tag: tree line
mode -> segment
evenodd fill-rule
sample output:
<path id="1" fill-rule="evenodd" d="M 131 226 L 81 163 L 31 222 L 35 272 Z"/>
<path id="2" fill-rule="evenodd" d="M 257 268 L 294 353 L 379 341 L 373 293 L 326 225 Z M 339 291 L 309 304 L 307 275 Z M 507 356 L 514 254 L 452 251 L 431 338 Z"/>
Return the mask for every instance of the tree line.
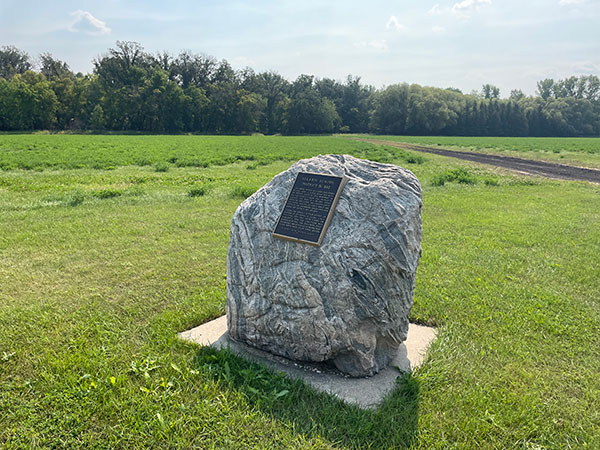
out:
<path id="1" fill-rule="evenodd" d="M 92 74 L 73 73 L 68 64 L 47 53 L 40 54 L 37 71 L 28 54 L 12 46 L 0 47 L 0 131 L 51 130 L 134 131 L 160 133 L 177 133 L 184 132 L 230 134 L 258 132 L 268 134 L 312 134 L 338 132 L 423 135 L 524 136 L 600 136 L 600 79 L 594 75 L 571 77 L 561 80 L 546 79 L 538 82 L 536 96 L 525 96 L 521 90 L 513 90 L 508 98 L 500 98 L 500 90 L 489 83 L 479 91 L 464 95 L 459 89 L 426 87 L 415 84 L 395 84 L 382 89 L 362 84 L 359 77 L 348 76 L 343 82 L 303 74 L 291 82 L 274 72 L 257 73 L 249 68 L 235 71 L 227 61 L 185 51 L 174 57 L 167 53 L 149 54 L 139 43 L 117 41 L 116 46 L 94 60 Z"/>

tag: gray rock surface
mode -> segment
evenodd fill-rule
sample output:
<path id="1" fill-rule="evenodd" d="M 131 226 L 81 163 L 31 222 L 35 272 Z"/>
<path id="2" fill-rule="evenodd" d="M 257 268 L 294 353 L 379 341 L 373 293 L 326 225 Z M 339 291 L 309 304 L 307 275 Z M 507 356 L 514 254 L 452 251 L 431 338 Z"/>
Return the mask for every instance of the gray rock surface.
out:
<path id="1" fill-rule="evenodd" d="M 400 345 L 407 337 L 410 310 L 412 306 L 416 272 L 421 251 L 421 217 L 422 195 L 419 182 L 411 172 L 396 166 L 358 159 L 348 155 L 322 155 L 299 161 L 286 171 L 281 173 L 240 205 L 232 220 L 227 262 L 227 317 L 229 334 L 233 339 L 277 355 L 300 361 L 320 362 L 331 361 L 341 371 L 351 376 L 370 376 L 385 368 L 395 356 Z M 276 238 L 271 235 L 298 172 L 308 172 L 347 177 L 347 181 L 321 247 Z"/>

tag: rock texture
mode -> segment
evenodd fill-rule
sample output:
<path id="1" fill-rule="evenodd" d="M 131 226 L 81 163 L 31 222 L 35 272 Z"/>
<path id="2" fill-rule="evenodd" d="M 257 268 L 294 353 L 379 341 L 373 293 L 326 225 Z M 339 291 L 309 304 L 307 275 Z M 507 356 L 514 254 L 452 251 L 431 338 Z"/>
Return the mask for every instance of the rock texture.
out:
<path id="1" fill-rule="evenodd" d="M 362 160 L 346 155 L 323 155 L 297 162 L 243 202 L 234 214 L 227 260 L 227 309 L 228 331 L 233 339 L 281 356 L 300 361 L 320 362 L 331 361 L 341 371 L 356 377 L 373 375 L 388 365 L 407 335 L 422 233 L 421 218 L 422 195 L 419 181 L 410 171 L 391 165 Z M 331 222 L 320 247 L 275 238 L 271 235 L 295 179 L 296 173 L 301 171 L 347 177 L 348 181 L 343 191 Z"/>

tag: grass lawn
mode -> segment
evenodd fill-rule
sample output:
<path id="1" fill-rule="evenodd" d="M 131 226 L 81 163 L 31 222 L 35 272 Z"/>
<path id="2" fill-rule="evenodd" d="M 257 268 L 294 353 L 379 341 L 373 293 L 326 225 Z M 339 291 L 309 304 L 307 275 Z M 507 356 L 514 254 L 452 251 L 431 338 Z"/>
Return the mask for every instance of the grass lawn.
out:
<path id="1" fill-rule="evenodd" d="M 477 137 L 443 136 L 368 136 L 376 139 L 400 142 L 426 146 L 440 146 L 444 148 L 457 150 L 516 157 L 525 159 L 540 160 L 563 164 L 600 169 L 600 138 L 565 138 L 543 137 Z M 355 135 L 363 138 L 369 135 Z"/>
<path id="2" fill-rule="evenodd" d="M 600 186 L 583 183 L 515 176 L 437 155 L 425 155 L 333 137 L 66 136 L 0 135 L 0 438 L 0 448 L 438 448 L 531 449 L 600 448 Z M 229 354 L 178 342 L 174 334 L 213 319 L 225 312 L 226 254 L 231 216 L 242 199 L 300 158 L 320 153 L 344 153 L 398 164 L 415 172 L 424 187 L 423 253 L 418 272 L 413 321 L 439 326 L 439 335 L 420 370 L 399 379 L 397 388 L 378 411 L 362 411 Z"/>

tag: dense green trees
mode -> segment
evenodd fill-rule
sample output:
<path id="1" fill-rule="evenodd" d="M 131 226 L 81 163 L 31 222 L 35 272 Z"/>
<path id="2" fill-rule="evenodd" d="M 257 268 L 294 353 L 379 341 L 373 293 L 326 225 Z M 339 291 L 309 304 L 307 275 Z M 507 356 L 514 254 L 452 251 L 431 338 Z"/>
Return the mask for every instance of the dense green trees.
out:
<path id="1" fill-rule="evenodd" d="M 543 98 L 542 89 L 548 89 L 548 79 L 538 84 L 540 96 L 527 97 L 520 91 L 512 91 L 509 99 L 497 99 L 496 89 L 485 85 L 482 94 L 463 95 L 452 89 L 442 89 L 403 84 L 391 86 L 382 91 L 375 93 L 369 131 L 386 134 L 406 134 L 425 135 L 425 134 L 490 136 L 600 136 L 600 99 L 592 97 L 570 96 L 556 97 L 550 96 Z M 583 92 L 595 93 L 593 81 L 596 77 L 590 75 L 593 84 Z"/>
<path id="2" fill-rule="evenodd" d="M 592 101 L 596 101 L 600 100 L 600 79 L 594 75 L 583 75 L 579 77 L 572 76 L 563 80 L 554 81 L 553 79 L 546 79 L 538 82 L 537 85 L 539 96 L 546 100 L 552 97 L 556 99 L 561 98 L 569 98 L 586 99 Z"/>
<path id="3" fill-rule="evenodd" d="M 370 132 L 386 134 L 413 134 L 525 136 L 600 136 L 600 79 L 594 75 L 571 77 L 561 80 L 544 79 L 538 82 L 537 96 L 527 96 L 520 90 L 512 90 L 508 99 L 500 99 L 500 89 L 485 83 L 481 91 L 465 95 L 457 89 L 444 89 L 397 83 L 380 90 L 361 84 L 360 78 L 350 76 L 342 82 L 327 78 L 319 79 L 309 75 L 301 75 L 291 83 L 274 72 L 256 73 L 250 68 L 235 72 L 227 61 L 185 51 L 175 57 L 165 52 L 151 56 L 139 43 L 117 41 L 116 46 L 94 60 L 94 69 L 92 74 L 74 74 L 66 63 L 45 52 L 39 58 L 39 70 L 35 71 L 28 54 L 12 46 L 0 47 L 0 130 L 32 130 L 36 129 L 137 131 L 163 133 L 195 132 L 208 133 L 292 133 Z"/>
<path id="4" fill-rule="evenodd" d="M 56 123 L 56 114 L 59 103 L 54 91 L 52 90 L 51 85 L 42 74 L 38 74 L 31 71 L 27 71 L 22 74 L 14 75 L 9 81 L 0 78 L 0 130 L 22 130 L 45 129 L 53 128 Z"/>
<path id="5" fill-rule="evenodd" d="M 0 48 L 0 78 L 8 79 L 18 74 L 22 74 L 26 71 L 31 69 L 31 63 L 28 54 L 20 50 L 13 46 L 4 46 Z"/>
<path id="6" fill-rule="evenodd" d="M 292 134 L 319 133 L 330 133 L 337 130 L 341 124 L 341 119 L 332 100 L 320 94 L 314 82 L 314 77 L 307 75 L 300 75 L 290 88 L 290 101 L 286 111 L 286 116 L 285 131 Z"/>

